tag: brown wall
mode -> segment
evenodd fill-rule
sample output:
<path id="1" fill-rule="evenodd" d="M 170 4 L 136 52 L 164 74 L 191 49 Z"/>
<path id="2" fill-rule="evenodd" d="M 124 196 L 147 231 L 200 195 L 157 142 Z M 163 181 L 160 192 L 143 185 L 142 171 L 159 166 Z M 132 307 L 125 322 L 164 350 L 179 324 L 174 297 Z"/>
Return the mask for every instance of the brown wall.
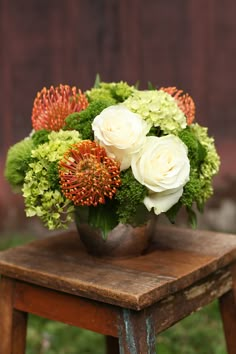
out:
<path id="1" fill-rule="evenodd" d="M 234 137 L 236 130 L 235 108 L 236 96 L 236 72 L 235 68 L 236 50 L 236 2 L 232 0 L 103 0 L 39 0 L 0 0 L 0 117 L 1 121 L 0 140 L 0 168 L 4 163 L 6 148 L 29 133 L 31 126 L 30 117 L 33 98 L 38 90 L 45 86 L 62 83 L 75 84 L 85 89 L 92 85 L 98 71 L 104 80 L 127 80 L 130 84 L 139 80 L 143 88 L 148 80 L 160 86 L 175 85 L 189 92 L 196 101 L 198 122 L 209 126 L 210 132 L 217 138 L 217 144 L 223 160 L 221 174 L 236 175 L 235 151 L 236 145 Z M 6 207 L 7 199 L 1 196 L 7 194 L 4 183 L 0 196 L 0 201 Z M 4 182 L 0 173 L 0 187 Z"/>

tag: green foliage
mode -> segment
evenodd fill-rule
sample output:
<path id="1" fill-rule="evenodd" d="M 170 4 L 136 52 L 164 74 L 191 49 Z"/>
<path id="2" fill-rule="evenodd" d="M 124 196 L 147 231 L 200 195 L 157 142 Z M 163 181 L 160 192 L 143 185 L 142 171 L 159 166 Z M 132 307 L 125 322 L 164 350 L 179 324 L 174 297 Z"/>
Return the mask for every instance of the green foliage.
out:
<path id="1" fill-rule="evenodd" d="M 197 200 L 198 197 L 201 192 L 202 185 L 202 181 L 199 179 L 199 175 L 196 169 L 191 169 L 190 174 L 190 178 L 186 185 L 184 187 L 184 191 L 182 196 L 180 200 L 182 204 L 189 208 L 191 208 L 193 204 L 193 202 Z"/>
<path id="2" fill-rule="evenodd" d="M 94 85 L 94 88 L 98 88 L 101 82 L 101 78 L 99 74 L 96 74 Z"/>
<path id="3" fill-rule="evenodd" d="M 196 229 L 197 225 L 197 216 L 195 212 L 192 208 L 187 207 L 186 209 L 188 216 L 188 221 L 190 225 L 193 229 Z"/>
<path id="4" fill-rule="evenodd" d="M 193 213 L 189 211 L 192 207 L 193 203 L 197 201 L 202 192 L 203 185 L 200 176 L 201 166 L 205 159 L 207 154 L 205 147 L 200 143 L 197 137 L 191 129 L 191 128 L 187 127 L 186 129 L 179 133 L 180 139 L 184 142 L 188 149 L 188 157 L 190 161 L 190 179 L 184 187 L 184 191 L 182 196 L 180 202 L 187 207 L 188 213 L 192 217 Z"/>
<path id="5" fill-rule="evenodd" d="M 206 157 L 206 150 L 204 146 L 200 143 L 197 137 L 191 129 L 188 127 L 179 133 L 179 138 L 184 142 L 188 149 L 188 157 L 190 161 L 190 173 L 189 180 L 184 187 L 183 193 L 178 203 L 177 203 L 169 210 L 164 214 L 167 216 L 171 223 L 174 223 L 177 215 L 183 204 L 186 208 L 190 225 L 195 229 L 197 221 L 196 219 L 196 215 L 192 208 L 194 203 L 197 203 L 200 209 L 200 201 L 203 189 L 203 182 L 200 176 L 201 166 L 204 161 Z"/>
<path id="6" fill-rule="evenodd" d="M 107 239 L 108 234 L 111 230 L 117 226 L 118 221 L 115 215 L 115 205 L 113 200 L 107 199 L 105 204 L 98 204 L 96 207 L 92 206 L 74 206 L 75 214 L 75 219 L 76 225 L 85 224 L 89 224 L 91 227 L 96 228 L 101 232 L 102 237 L 104 241 Z"/>
<path id="7" fill-rule="evenodd" d="M 176 219 L 176 217 L 182 206 L 183 205 L 179 202 L 178 202 L 170 208 L 166 213 L 165 211 L 165 214 L 171 223 L 174 224 Z"/>
<path id="8" fill-rule="evenodd" d="M 158 137 L 162 135 L 161 132 L 160 127 L 154 127 L 152 126 L 147 135 L 148 136 L 156 136 Z"/>
<path id="9" fill-rule="evenodd" d="M 77 130 L 77 131 L 79 130 L 78 125 L 80 115 L 79 112 L 75 112 L 69 115 L 65 118 L 65 123 L 63 129 L 63 130 L 67 131 L 65 130 Z"/>
<path id="10" fill-rule="evenodd" d="M 179 133 L 179 137 L 185 144 L 188 148 L 188 159 L 189 157 L 191 167 L 195 168 L 199 168 L 201 164 L 204 160 L 206 156 L 206 150 L 202 144 L 199 141 L 196 135 L 191 130 L 188 126 L 187 128 L 183 130 Z"/>
<path id="11" fill-rule="evenodd" d="M 31 161 L 31 151 L 34 145 L 32 138 L 25 138 L 25 139 L 17 143 L 11 147 L 8 151 L 5 167 L 4 175 L 12 187 L 16 190 L 22 187 L 26 173 L 29 168 L 29 164 Z"/>
<path id="12" fill-rule="evenodd" d="M 152 82 L 148 81 L 148 90 L 156 90 L 157 89 L 155 85 L 152 84 Z"/>
<path id="13" fill-rule="evenodd" d="M 106 240 L 109 232 L 118 224 L 118 221 L 115 215 L 115 205 L 113 201 L 107 200 L 105 204 L 99 204 L 99 205 L 95 207 L 91 206 L 89 208 L 89 214 L 88 223 L 93 227 L 97 228 L 101 230 L 103 239 Z"/>
<path id="14" fill-rule="evenodd" d="M 90 103 L 86 110 L 84 110 L 79 113 L 78 128 L 77 130 L 79 131 L 82 137 L 82 139 L 89 139 L 93 140 L 94 139 L 91 125 L 95 117 L 101 113 L 104 109 L 111 105 L 111 100 L 109 99 L 100 99 L 102 100 L 95 101 Z"/>
<path id="15" fill-rule="evenodd" d="M 86 109 L 78 113 L 74 113 L 68 116 L 65 120 L 65 125 L 63 129 L 66 130 L 76 130 L 80 132 L 82 139 L 87 139 L 92 140 L 94 139 L 93 134 L 92 127 L 91 125 L 95 117 L 100 114 L 103 110 L 112 104 L 111 100 L 109 99 L 101 99 L 91 102 L 89 105 Z"/>
<path id="16" fill-rule="evenodd" d="M 60 190 L 59 175 L 58 166 L 58 162 L 56 161 L 52 162 L 48 165 L 47 173 L 47 177 L 52 190 Z"/>
<path id="17" fill-rule="evenodd" d="M 197 207 L 200 212 L 203 212 L 204 206 L 206 202 L 213 194 L 213 188 L 211 179 L 204 179 L 201 174 L 200 176 L 201 182 L 201 187 L 202 185 L 201 191 L 197 196 L 196 201 Z"/>
<path id="18" fill-rule="evenodd" d="M 147 188 L 139 183 L 133 176 L 131 168 L 121 172 L 121 177 L 122 183 L 115 196 L 116 201 L 118 202 L 117 211 L 118 218 L 121 223 L 135 223 L 137 216 L 139 208 L 143 205 L 143 201 L 147 193 Z"/>
<path id="19" fill-rule="evenodd" d="M 179 136 L 188 148 L 188 155 L 191 166 L 189 182 L 184 187 L 184 191 L 182 196 L 180 202 L 187 207 L 187 211 L 190 218 L 191 223 L 195 224 L 195 217 L 192 206 L 195 201 L 199 211 L 203 211 L 203 207 L 208 198 L 212 195 L 213 191 L 212 184 L 212 178 L 219 168 L 219 157 L 215 149 L 214 143 L 214 139 L 209 137 L 207 133 L 207 128 L 202 127 L 197 124 L 193 124 L 178 134 Z"/>
<path id="20" fill-rule="evenodd" d="M 49 141 L 48 134 L 49 136 L 50 131 L 45 129 L 41 129 L 43 130 L 38 130 L 33 133 L 32 138 L 35 148 L 36 147 L 39 145 Z"/>

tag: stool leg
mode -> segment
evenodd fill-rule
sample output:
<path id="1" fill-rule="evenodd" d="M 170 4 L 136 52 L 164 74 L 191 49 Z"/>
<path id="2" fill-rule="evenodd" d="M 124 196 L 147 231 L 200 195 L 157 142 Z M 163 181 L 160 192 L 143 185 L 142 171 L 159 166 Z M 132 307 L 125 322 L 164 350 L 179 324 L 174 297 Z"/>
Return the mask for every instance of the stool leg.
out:
<path id="1" fill-rule="evenodd" d="M 219 300 L 221 315 L 223 323 L 224 330 L 228 354 L 235 354 L 236 352 L 236 335 L 235 337 L 236 331 L 236 307 L 233 290 L 231 290 L 222 296 Z"/>
<path id="2" fill-rule="evenodd" d="M 0 353 L 9 354 L 25 354 L 26 333 L 27 323 L 27 314 L 23 312 L 14 309 L 13 307 L 14 285 L 14 281 L 8 278 L 2 277 L 0 280 Z"/>
<path id="3" fill-rule="evenodd" d="M 106 336 L 106 354 L 119 354 L 119 343 L 117 338 L 109 336 Z"/>
<path id="4" fill-rule="evenodd" d="M 154 322 L 151 315 L 148 316 L 144 310 L 139 312 L 123 309 L 122 315 L 120 319 L 119 330 L 119 338 L 120 354 L 138 354 L 142 353 L 151 354 L 155 354 L 155 329 Z"/>

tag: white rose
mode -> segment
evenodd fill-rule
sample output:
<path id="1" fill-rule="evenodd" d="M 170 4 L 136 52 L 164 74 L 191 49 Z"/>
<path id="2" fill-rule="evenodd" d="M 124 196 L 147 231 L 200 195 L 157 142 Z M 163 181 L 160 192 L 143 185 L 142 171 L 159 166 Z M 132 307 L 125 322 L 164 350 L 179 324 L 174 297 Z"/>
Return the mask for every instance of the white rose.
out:
<path id="1" fill-rule="evenodd" d="M 131 163 L 131 167 L 135 178 L 149 189 L 149 195 L 144 199 L 144 203 L 148 210 L 154 209 L 154 211 L 157 215 L 170 209 L 180 198 L 183 192 L 183 186 L 189 181 L 190 165 L 187 153 L 187 147 L 179 138 L 173 135 L 168 135 L 161 137 L 155 137 L 153 136 L 147 137 L 145 142 L 141 150 L 137 154 L 133 156 Z"/>
<path id="2" fill-rule="evenodd" d="M 180 188 L 170 192 L 169 190 L 167 191 L 156 193 L 149 193 L 149 195 L 145 197 L 144 202 L 144 204 L 149 211 L 153 208 L 154 208 L 154 213 L 157 215 L 168 210 L 174 205 L 176 204 L 182 195 L 183 191 L 183 187 L 180 187 Z"/>
<path id="3" fill-rule="evenodd" d="M 92 124 L 95 140 L 106 149 L 108 156 L 117 160 L 121 163 L 121 170 L 127 169 L 130 165 L 132 156 L 140 150 L 145 141 L 146 135 L 150 128 L 147 122 L 143 120 L 141 116 L 133 112 L 121 105 L 114 105 L 116 106 L 111 106 L 105 109 L 97 116 L 95 118 Z"/>

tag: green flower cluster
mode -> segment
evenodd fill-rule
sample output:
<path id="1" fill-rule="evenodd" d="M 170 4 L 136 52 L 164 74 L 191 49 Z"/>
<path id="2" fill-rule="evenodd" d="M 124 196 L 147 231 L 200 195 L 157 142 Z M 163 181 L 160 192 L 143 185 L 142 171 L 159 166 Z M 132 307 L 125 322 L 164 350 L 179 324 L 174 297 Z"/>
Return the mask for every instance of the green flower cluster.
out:
<path id="1" fill-rule="evenodd" d="M 186 207 L 192 225 L 196 223 L 196 217 L 192 207 L 195 202 L 200 212 L 203 211 L 203 207 L 208 198 L 213 194 L 212 177 L 218 172 L 219 168 L 220 160 L 215 148 L 214 139 L 208 136 L 207 130 L 208 129 L 197 124 L 193 124 L 179 133 L 180 138 L 188 148 L 188 156 L 190 163 L 190 177 L 188 183 L 184 186 L 184 190 L 179 202 L 169 211 L 166 214 L 171 220 L 173 222 L 182 204 Z"/>
<path id="2" fill-rule="evenodd" d="M 102 82 L 98 83 L 97 87 L 95 87 L 90 90 L 86 91 L 87 99 L 88 97 L 89 102 L 100 100 L 110 100 L 112 105 L 122 102 L 128 98 L 135 90 L 134 86 L 130 86 L 125 82 L 122 81 L 117 83 L 114 82 L 110 83 Z"/>
<path id="3" fill-rule="evenodd" d="M 185 144 L 188 148 L 188 156 L 190 163 L 191 167 L 194 168 L 199 169 L 200 165 L 204 160 L 206 156 L 206 150 L 202 144 L 200 143 L 198 138 L 195 133 L 194 133 L 190 127 L 187 127 L 187 128 L 183 130 L 179 133 L 179 137 Z"/>
<path id="4" fill-rule="evenodd" d="M 201 180 L 199 178 L 199 174 L 201 163 L 203 162 L 206 155 L 206 151 L 190 128 L 188 127 L 181 131 L 179 135 L 180 139 L 184 142 L 188 149 L 188 156 L 190 164 L 190 173 L 189 180 L 184 187 L 184 190 L 181 198 L 179 202 L 181 205 L 185 205 L 188 210 L 192 209 L 193 203 L 196 202 L 198 197 L 201 192 L 202 186 Z"/>
<path id="5" fill-rule="evenodd" d="M 121 172 L 121 176 L 122 184 L 115 195 L 115 199 L 118 203 L 116 211 L 118 218 L 119 222 L 124 223 L 132 223 L 130 224 L 142 223 L 143 218 L 145 217 L 143 207 L 141 213 L 137 216 L 137 212 L 143 204 L 143 201 L 148 192 L 146 187 L 139 183 L 134 177 L 131 168 Z"/>
<path id="6" fill-rule="evenodd" d="M 94 140 L 94 138 L 92 128 L 92 123 L 95 117 L 101 113 L 104 109 L 113 104 L 113 102 L 111 98 L 107 98 L 109 99 L 101 99 L 93 101 L 92 101 L 86 109 L 80 112 L 76 112 L 69 115 L 65 120 L 65 125 L 63 129 L 64 130 L 75 130 L 79 131 L 82 139 L 85 140 L 87 139 Z"/>
<path id="7" fill-rule="evenodd" d="M 164 134 L 177 134 L 186 127 L 186 118 L 184 114 L 173 97 L 167 93 L 161 90 L 157 90 L 139 91 L 136 90 L 123 104 L 129 109 L 135 113 L 139 114 L 154 127 L 159 127 Z"/>
<path id="8" fill-rule="evenodd" d="M 14 190 L 16 191 L 20 190 L 23 185 L 24 180 L 26 172 L 29 168 L 29 164 L 31 161 L 31 152 L 34 146 L 34 143 L 31 137 L 28 137 L 10 147 L 8 151 L 5 168 L 4 174 L 6 178 Z"/>
<path id="9" fill-rule="evenodd" d="M 35 147 L 39 145 L 49 141 L 48 134 L 49 136 L 50 131 L 45 129 L 41 129 L 43 130 L 38 130 L 34 132 L 33 131 L 32 138 L 33 142 Z"/>
<path id="10" fill-rule="evenodd" d="M 48 142 L 41 144 L 31 152 L 32 161 L 29 165 L 29 169 L 24 178 L 23 195 L 25 199 L 26 213 L 27 216 L 38 216 L 49 229 L 65 228 L 73 218 L 74 207 L 69 200 L 66 199 L 60 190 L 56 187 L 58 183 L 59 175 L 57 175 L 57 164 L 62 158 L 67 149 L 72 145 L 80 141 L 81 141 L 79 133 L 76 131 L 62 131 L 56 132 L 52 131 L 48 136 Z"/>

